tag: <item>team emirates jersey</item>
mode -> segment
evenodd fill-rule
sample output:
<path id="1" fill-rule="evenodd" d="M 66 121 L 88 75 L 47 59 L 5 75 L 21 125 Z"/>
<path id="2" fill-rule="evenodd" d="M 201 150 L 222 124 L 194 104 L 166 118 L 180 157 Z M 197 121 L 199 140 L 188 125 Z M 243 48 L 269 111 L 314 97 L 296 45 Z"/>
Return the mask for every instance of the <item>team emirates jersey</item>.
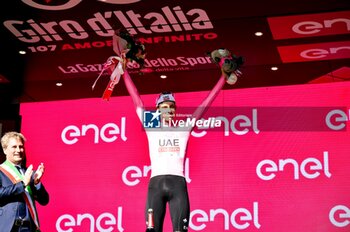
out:
<path id="1" fill-rule="evenodd" d="M 162 175 L 171 175 L 184 176 L 184 163 L 188 141 L 190 134 L 190 130 L 186 130 L 177 128 L 170 129 L 168 128 L 164 130 L 161 129 L 146 131 L 149 146 L 149 150 L 151 165 L 152 173 L 151 177 Z"/>

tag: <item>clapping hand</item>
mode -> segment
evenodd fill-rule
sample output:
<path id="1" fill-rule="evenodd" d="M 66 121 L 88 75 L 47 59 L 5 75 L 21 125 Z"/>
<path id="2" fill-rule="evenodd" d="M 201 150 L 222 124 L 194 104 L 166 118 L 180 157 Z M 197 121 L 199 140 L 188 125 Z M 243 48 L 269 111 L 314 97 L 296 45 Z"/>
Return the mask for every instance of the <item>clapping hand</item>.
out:
<path id="1" fill-rule="evenodd" d="M 35 173 L 34 176 L 34 184 L 36 184 L 40 183 L 42 177 L 44 173 L 44 165 L 42 162 L 38 167 L 38 168 Z"/>
<path id="2" fill-rule="evenodd" d="M 31 178 L 34 173 L 34 184 L 36 185 L 36 184 L 40 183 L 42 177 L 44 172 L 44 165 L 42 162 L 38 167 L 38 169 L 34 172 L 33 169 L 33 165 L 30 165 L 27 169 L 24 175 L 23 181 L 25 186 L 29 185 Z"/>
<path id="3" fill-rule="evenodd" d="M 23 178 L 23 182 L 25 186 L 28 186 L 30 182 L 32 174 L 33 174 L 33 165 L 30 165 L 26 170 Z"/>

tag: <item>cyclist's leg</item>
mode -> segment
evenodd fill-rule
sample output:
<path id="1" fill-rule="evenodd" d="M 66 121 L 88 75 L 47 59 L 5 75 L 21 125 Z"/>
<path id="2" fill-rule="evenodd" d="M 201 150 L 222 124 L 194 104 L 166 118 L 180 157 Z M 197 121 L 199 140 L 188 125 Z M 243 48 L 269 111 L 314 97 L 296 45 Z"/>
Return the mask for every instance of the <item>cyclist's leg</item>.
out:
<path id="1" fill-rule="evenodd" d="M 145 212 L 146 218 L 146 223 L 148 220 L 148 209 L 152 208 L 153 212 L 153 219 L 155 230 L 157 232 L 162 232 L 163 230 L 163 225 L 166 209 L 166 201 L 164 198 L 164 191 L 165 190 L 160 187 L 165 185 L 161 184 L 164 180 L 165 179 L 161 176 L 157 176 L 150 179 L 150 182 L 148 186 L 148 190 L 146 208 Z"/>
<path id="2" fill-rule="evenodd" d="M 188 231 L 189 218 L 190 214 L 190 206 L 188 194 L 187 189 L 187 184 L 185 178 L 177 176 L 174 176 L 172 185 L 173 187 L 169 202 L 169 207 L 173 226 L 173 230 L 176 232 L 184 232 Z"/>

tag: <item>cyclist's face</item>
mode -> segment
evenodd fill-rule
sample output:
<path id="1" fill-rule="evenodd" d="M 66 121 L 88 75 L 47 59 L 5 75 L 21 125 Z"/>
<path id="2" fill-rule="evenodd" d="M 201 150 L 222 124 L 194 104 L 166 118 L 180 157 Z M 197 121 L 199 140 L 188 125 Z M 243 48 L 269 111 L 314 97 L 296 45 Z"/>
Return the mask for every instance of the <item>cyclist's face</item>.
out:
<path id="1" fill-rule="evenodd" d="M 164 103 L 159 104 L 158 108 L 161 113 L 161 117 L 165 119 L 167 121 L 175 117 L 175 113 L 176 107 L 174 102 L 168 101 L 162 102 Z"/>

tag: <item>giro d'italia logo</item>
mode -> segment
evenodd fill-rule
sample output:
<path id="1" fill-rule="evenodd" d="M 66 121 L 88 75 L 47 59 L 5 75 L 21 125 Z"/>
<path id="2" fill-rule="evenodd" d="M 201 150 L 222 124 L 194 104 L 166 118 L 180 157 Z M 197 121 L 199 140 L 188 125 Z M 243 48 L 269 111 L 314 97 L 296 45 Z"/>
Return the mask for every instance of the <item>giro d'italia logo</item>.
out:
<path id="1" fill-rule="evenodd" d="M 160 128 L 161 126 L 161 119 L 160 115 L 161 115 L 160 111 L 156 110 L 158 111 L 144 111 L 143 114 L 143 124 L 144 128 Z"/>

